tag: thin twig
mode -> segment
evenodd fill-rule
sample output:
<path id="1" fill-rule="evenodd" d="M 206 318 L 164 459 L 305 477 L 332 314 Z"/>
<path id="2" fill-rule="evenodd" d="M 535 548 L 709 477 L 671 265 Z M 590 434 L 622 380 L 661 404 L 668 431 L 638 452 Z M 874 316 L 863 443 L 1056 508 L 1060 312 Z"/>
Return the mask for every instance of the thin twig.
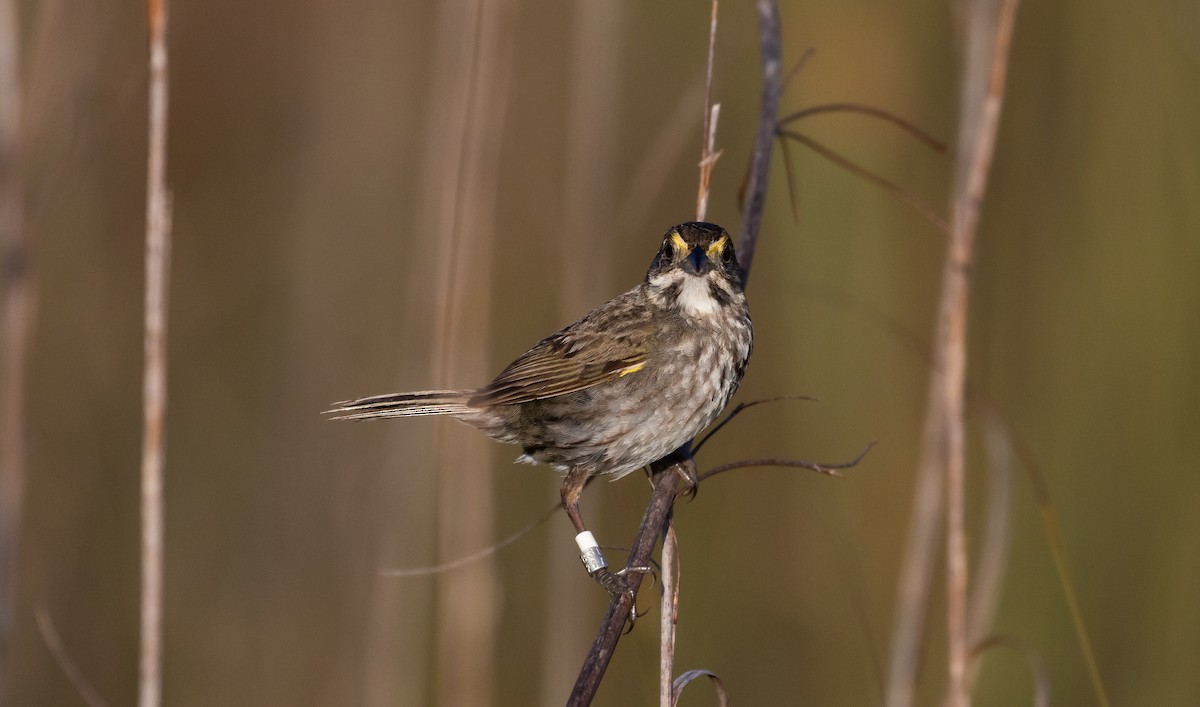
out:
<path id="1" fill-rule="evenodd" d="M 855 467 L 869 452 L 876 442 L 871 442 L 854 458 L 848 462 L 832 463 L 826 463 L 780 458 L 768 458 L 741 460 L 720 465 L 707 470 L 697 476 L 698 480 L 702 481 L 722 473 L 736 469 L 762 467 L 804 468 L 821 474 L 838 477 L 843 476 L 839 471 Z"/>
<path id="2" fill-rule="evenodd" d="M 139 675 L 139 707 L 156 707 L 161 703 L 163 559 L 163 469 L 165 454 L 165 423 L 167 392 L 166 341 L 169 258 L 171 239 L 171 208 L 166 176 L 168 95 L 167 0 L 148 0 L 149 45 L 149 90 L 145 322 L 144 423 L 141 476 L 142 554 L 141 608 Z"/>
<path id="3" fill-rule="evenodd" d="M 476 552 L 439 564 L 408 568 L 386 569 L 379 570 L 380 575 L 391 577 L 409 577 L 435 575 L 465 566 L 477 561 L 493 555 L 522 538 L 554 516 L 562 507 L 560 503 L 554 505 L 538 519 L 515 531 L 508 536 Z"/>
<path id="4" fill-rule="evenodd" d="M 746 410 L 759 405 L 767 403 L 791 400 L 817 401 L 817 399 L 809 396 L 777 396 L 768 398 L 739 403 L 735 408 L 692 447 L 693 455 L 698 453 L 705 443 L 736 417 Z"/>
<path id="5" fill-rule="evenodd" d="M 870 106 L 854 103 L 845 102 L 813 106 L 790 114 L 778 120 L 781 127 L 804 118 L 823 113 L 834 112 L 852 112 L 882 119 L 900 128 L 939 153 L 945 153 L 947 149 L 946 145 L 914 124 L 886 110 Z"/>
<path id="6" fill-rule="evenodd" d="M 1005 441 L 1026 471 L 1038 506 L 1044 530 L 1068 609 L 1097 703 L 1101 707 L 1109 707 L 1110 703 L 1083 615 L 1073 577 L 1067 562 L 1065 545 L 1063 541 L 1055 505 L 1051 496 L 1045 473 L 1030 448 L 987 399 L 976 397 L 972 401 L 984 407 L 989 420 L 994 420 Z"/>
<path id="7" fill-rule="evenodd" d="M 815 55 L 816 51 L 814 47 L 808 47 L 802 54 L 785 76 L 782 83 L 783 88 L 786 89 L 790 83 L 799 73 L 811 58 Z"/>
<path id="8" fill-rule="evenodd" d="M 707 670 L 690 670 L 679 676 L 673 683 L 673 697 L 670 707 L 675 707 L 684 689 L 692 682 L 702 677 L 708 677 L 716 694 L 718 707 L 729 707 L 730 700 L 722 679 L 716 674 Z"/>
<path id="9" fill-rule="evenodd" d="M 747 279 L 750 271 L 763 216 L 772 149 L 776 131 L 776 118 L 782 90 L 781 57 L 781 32 L 777 0 L 756 0 L 763 79 L 763 86 L 750 170 L 743 206 L 743 215 L 736 252 Z"/>
<path id="10" fill-rule="evenodd" d="M 1040 655 L 1030 646 L 1025 642 L 1011 636 L 997 635 L 979 641 L 972 647 L 971 658 L 977 659 L 987 650 L 997 647 L 1009 647 L 1021 654 L 1025 659 L 1031 670 L 1034 687 L 1034 694 L 1033 707 L 1048 707 L 1050 694 L 1050 680 L 1048 672 Z"/>
<path id="11" fill-rule="evenodd" d="M 23 212 L 24 192 L 22 176 L 21 121 L 22 100 L 19 69 L 20 47 L 19 19 L 15 0 L 1 0 L 0 5 L 0 303 L 2 307 L 0 371 L 0 703 L 5 703 L 11 680 L 10 646 L 17 589 L 16 576 L 26 473 L 25 430 L 25 406 L 28 354 L 33 318 L 33 289 L 30 282 L 28 245 Z"/>
<path id="12" fill-rule="evenodd" d="M 805 135 L 794 131 L 781 129 L 779 133 L 780 137 L 793 139 L 846 170 L 874 184 L 895 196 L 918 212 L 941 232 L 946 234 L 949 228 L 941 215 L 899 186 L 863 167 Z"/>
<path id="13" fill-rule="evenodd" d="M 65 648 L 48 612 L 42 605 L 35 608 L 35 616 L 39 631 L 45 644 L 59 666 L 82 700 L 90 707 L 107 707 L 108 704 L 87 678 L 77 664 L 71 657 Z"/>

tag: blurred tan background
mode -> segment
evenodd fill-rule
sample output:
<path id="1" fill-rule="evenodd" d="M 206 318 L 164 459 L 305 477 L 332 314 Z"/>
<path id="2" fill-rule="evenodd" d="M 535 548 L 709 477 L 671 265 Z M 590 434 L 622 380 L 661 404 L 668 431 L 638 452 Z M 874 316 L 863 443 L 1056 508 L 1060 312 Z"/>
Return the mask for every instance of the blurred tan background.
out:
<path id="1" fill-rule="evenodd" d="M 567 521 L 559 514 L 489 560 L 433 577 L 390 577 L 380 571 L 454 560 L 498 540 L 542 515 L 555 502 L 558 479 L 547 469 L 511 465 L 516 452 L 445 419 L 334 425 L 317 414 L 335 399 L 404 389 L 479 385 L 536 340 L 640 280 L 665 228 L 693 217 L 709 4 L 609 2 L 208 2 L 172 2 L 170 179 L 174 194 L 166 515 L 165 700 L 167 705 L 550 705 L 563 703 L 607 599 L 579 568 Z M 1200 5 L 1182 0 L 1129 3 L 1073 1 L 1021 6 L 993 176 L 983 215 L 971 319 L 971 383 L 1016 429 L 1046 473 L 1100 665 L 1115 705 L 1198 705 L 1200 697 L 1200 137 Z M 719 672 L 738 704 L 879 705 L 926 392 L 927 362 L 943 237 L 904 204 L 802 148 L 794 148 L 799 223 L 793 221 L 778 157 L 749 291 L 759 341 L 739 400 L 799 394 L 821 398 L 749 410 L 702 452 L 701 467 L 754 455 L 842 461 L 876 438 L 876 450 L 842 480 L 789 470 L 741 471 L 713 479 L 677 511 L 683 566 L 679 666 Z M 138 523 L 145 136 L 143 5 L 52 1 L 21 5 L 26 178 L 37 307 L 29 386 L 29 456 L 9 692 L 11 705 L 81 704 L 37 630 L 35 610 L 44 607 L 83 673 L 112 705 L 133 704 L 137 669 Z M 784 97 L 784 112 L 832 101 L 856 101 L 897 113 L 949 142 L 955 133 L 956 50 L 948 3 L 783 2 L 785 64 L 817 49 Z M 1027 475 L 1014 475 L 1011 544 L 993 631 L 1020 638 L 1044 658 L 1055 705 L 1094 704 Z M 758 101 L 758 47 L 751 2 L 722 4 L 715 94 L 722 107 L 710 219 L 732 229 Z M 944 210 L 950 162 L 880 121 L 837 113 L 805 120 L 801 130 Z M 643 705 L 656 701 L 656 610 L 620 645 L 596 704 Z M 649 489 L 638 475 L 589 489 L 583 509 L 603 543 L 629 543 Z M 1030 671 L 1015 651 L 985 654 L 976 705 L 1029 704 Z M 926 634 L 918 703 L 938 704 L 944 670 L 939 578 Z M 972 537 L 990 495 L 979 426 L 970 428 Z M 713 703 L 698 683 L 683 703 Z"/>

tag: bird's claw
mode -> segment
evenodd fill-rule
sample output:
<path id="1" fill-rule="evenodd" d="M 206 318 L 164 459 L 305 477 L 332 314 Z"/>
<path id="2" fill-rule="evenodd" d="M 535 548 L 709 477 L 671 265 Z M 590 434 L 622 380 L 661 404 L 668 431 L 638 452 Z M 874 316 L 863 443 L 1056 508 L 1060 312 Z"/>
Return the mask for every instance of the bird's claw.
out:
<path id="1" fill-rule="evenodd" d="M 631 600 L 634 599 L 634 593 L 631 585 L 626 577 L 624 570 L 614 573 L 604 568 L 598 570 L 591 575 L 599 585 L 606 589 L 611 595 L 625 595 L 629 596 Z"/>
<path id="2" fill-rule="evenodd" d="M 690 502 L 697 496 L 699 488 L 699 478 L 695 463 L 677 463 L 672 468 L 675 473 L 683 483 L 685 487 L 677 496 L 686 497 Z"/>

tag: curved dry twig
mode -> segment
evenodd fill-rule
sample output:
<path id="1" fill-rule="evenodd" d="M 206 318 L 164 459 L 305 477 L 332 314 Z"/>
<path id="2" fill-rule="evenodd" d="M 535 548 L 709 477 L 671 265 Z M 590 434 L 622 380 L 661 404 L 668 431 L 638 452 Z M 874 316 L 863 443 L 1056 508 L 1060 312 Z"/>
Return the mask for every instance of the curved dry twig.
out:
<path id="1" fill-rule="evenodd" d="M 692 452 L 693 455 L 697 454 L 706 442 L 738 415 L 745 410 L 752 407 L 766 403 L 788 400 L 794 400 L 819 401 L 818 399 L 810 396 L 776 396 L 776 397 L 760 399 L 752 401 L 739 403 L 727 416 L 707 433 L 700 441 L 693 445 Z"/>
<path id="2" fill-rule="evenodd" d="M 561 503 L 557 503 L 536 520 L 517 530 L 501 540 L 478 551 L 453 560 L 438 564 L 411 568 L 391 569 L 382 569 L 377 572 L 382 575 L 392 577 L 405 577 L 426 576 L 441 573 L 462 567 L 495 554 L 501 550 L 522 538 L 547 521 L 562 507 Z"/>
<path id="3" fill-rule="evenodd" d="M 790 138 L 804 145 L 844 169 L 872 183 L 895 196 L 915 210 L 944 234 L 948 233 L 948 225 L 942 216 L 898 185 L 856 163 L 804 134 L 789 130 L 780 129 L 778 133 L 781 139 Z"/>
<path id="4" fill-rule="evenodd" d="M 767 467 L 805 468 L 828 476 L 842 477 L 840 471 L 855 467 L 870 451 L 877 442 L 872 440 L 855 458 L 847 462 L 835 463 L 825 463 L 779 458 L 769 458 L 742 460 L 716 466 L 698 475 L 698 480 L 703 480 L 731 470 L 744 468 Z"/>
<path id="5" fill-rule="evenodd" d="M 40 633 L 45 644 L 59 666 L 82 700 L 90 707 L 108 707 L 108 702 L 102 697 L 67 651 L 55 627 L 53 620 L 45 606 L 38 605 L 35 609 L 35 617 Z"/>
<path id="6" fill-rule="evenodd" d="M 1034 707 L 1048 707 L 1050 691 L 1050 678 L 1044 662 L 1038 652 L 1031 646 L 1025 642 L 1015 637 L 1004 635 L 995 635 L 984 639 L 972 647 L 971 654 L 971 659 L 979 659 L 984 651 L 998 647 L 1008 647 L 1020 653 L 1025 659 L 1029 666 L 1032 674 L 1034 686 Z"/>
<path id="7" fill-rule="evenodd" d="M 852 112 L 882 119 L 901 129 L 936 151 L 944 154 L 949 150 L 944 143 L 912 123 L 886 110 L 870 106 L 848 102 L 842 102 L 813 106 L 790 114 L 780 119 L 778 123 L 780 127 L 807 117 L 824 113 L 835 112 Z"/>
<path id="8" fill-rule="evenodd" d="M 674 707 L 678 702 L 684 688 L 693 681 L 701 677 L 708 677 L 712 683 L 717 696 L 720 707 L 727 707 L 730 703 L 728 693 L 721 678 L 717 674 L 707 670 L 699 669 L 685 672 L 675 679 L 672 686 L 672 698 L 670 704 Z"/>

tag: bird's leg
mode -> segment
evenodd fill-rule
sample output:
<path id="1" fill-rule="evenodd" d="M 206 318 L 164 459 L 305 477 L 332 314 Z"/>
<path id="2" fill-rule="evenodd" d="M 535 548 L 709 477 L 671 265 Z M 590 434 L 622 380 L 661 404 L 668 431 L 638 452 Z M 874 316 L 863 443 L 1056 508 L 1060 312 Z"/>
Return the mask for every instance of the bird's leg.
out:
<path id="1" fill-rule="evenodd" d="M 560 491 L 563 506 L 577 533 L 576 541 L 581 553 L 581 559 L 589 575 L 595 577 L 597 573 L 607 568 L 607 564 L 591 532 L 587 530 L 579 510 L 579 500 L 588 479 L 588 473 L 576 468 L 570 470 L 565 476 Z"/>
<path id="2" fill-rule="evenodd" d="M 565 477 L 560 490 L 563 506 L 577 533 L 576 541 L 581 553 L 580 558 L 588 574 L 612 594 L 628 594 L 632 591 L 622 576 L 608 571 L 608 566 L 594 537 L 586 528 L 579 510 L 579 500 L 588 479 L 588 474 L 578 469 L 571 469 Z"/>

